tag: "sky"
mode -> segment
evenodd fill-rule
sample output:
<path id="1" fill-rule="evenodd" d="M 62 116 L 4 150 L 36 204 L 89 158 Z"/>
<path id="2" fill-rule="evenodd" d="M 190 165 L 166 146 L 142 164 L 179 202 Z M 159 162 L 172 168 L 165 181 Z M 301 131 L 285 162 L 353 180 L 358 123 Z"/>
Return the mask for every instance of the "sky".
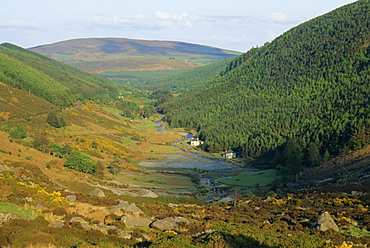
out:
<path id="1" fill-rule="evenodd" d="M 352 0 L 211 0 L 53 0 L 1 0 L 0 31 L 0 43 L 8 42 L 25 48 L 54 43 L 60 41 L 78 38 L 105 38 L 109 37 L 154 40 L 162 40 L 179 41 L 211 46 L 241 52 L 245 52 L 253 47 L 260 46 L 268 42 L 297 25 L 349 3 L 356 2 Z"/>

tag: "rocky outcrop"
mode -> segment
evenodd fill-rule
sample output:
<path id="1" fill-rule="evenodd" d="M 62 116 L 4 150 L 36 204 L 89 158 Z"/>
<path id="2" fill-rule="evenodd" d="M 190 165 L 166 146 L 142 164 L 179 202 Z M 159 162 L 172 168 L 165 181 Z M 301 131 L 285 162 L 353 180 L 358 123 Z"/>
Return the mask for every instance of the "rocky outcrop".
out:
<path id="1" fill-rule="evenodd" d="M 180 224 L 188 225 L 192 223 L 184 217 L 169 217 L 164 219 L 158 220 L 156 221 L 151 224 L 151 227 L 164 231 L 165 230 L 173 230 L 178 228 Z"/>
<path id="2" fill-rule="evenodd" d="M 101 197 L 105 197 L 105 193 L 100 189 L 98 188 L 96 188 L 91 192 L 88 194 L 91 195 Z"/>
<path id="3" fill-rule="evenodd" d="M 321 231 L 327 231 L 327 230 L 331 229 L 335 231 L 339 231 L 339 229 L 335 222 L 334 221 L 331 216 L 328 212 L 323 212 L 325 213 L 320 214 L 314 226 L 314 228 L 316 228 L 320 230 Z"/>
<path id="4" fill-rule="evenodd" d="M 113 231 L 116 232 L 119 237 L 125 239 L 129 239 L 133 236 L 131 231 L 127 231 L 120 229 L 115 226 L 104 225 L 103 223 L 95 224 L 91 224 L 84 220 L 83 218 L 79 217 L 72 217 L 69 222 L 72 223 L 80 223 L 83 229 L 86 230 L 96 230 L 101 232 L 106 235 L 111 234 L 109 233 Z M 58 223 L 54 223 L 50 226 L 57 227 L 63 227 L 61 226 L 56 224 Z"/>
<path id="5" fill-rule="evenodd" d="M 149 226 L 152 222 L 150 219 L 141 217 L 123 216 L 121 219 L 121 220 L 126 226 L 128 228 L 139 227 L 137 228 L 145 227 L 149 227 Z"/>
<path id="6" fill-rule="evenodd" d="M 137 217 L 143 215 L 144 215 L 144 213 L 141 209 L 137 207 L 135 203 L 129 203 L 126 201 L 120 201 L 119 205 L 107 207 L 108 210 L 117 215 L 128 215 Z"/>

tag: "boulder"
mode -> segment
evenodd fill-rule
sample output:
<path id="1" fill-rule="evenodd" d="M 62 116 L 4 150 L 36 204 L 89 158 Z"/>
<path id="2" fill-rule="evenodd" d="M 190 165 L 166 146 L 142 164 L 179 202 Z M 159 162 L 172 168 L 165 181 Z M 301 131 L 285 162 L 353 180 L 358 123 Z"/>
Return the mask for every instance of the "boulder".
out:
<path id="1" fill-rule="evenodd" d="M 76 195 L 69 195 L 65 197 L 70 203 L 72 203 L 76 202 L 77 198 Z"/>
<path id="2" fill-rule="evenodd" d="M 112 206 L 106 208 L 115 214 L 120 215 L 124 214 L 139 217 L 137 216 L 144 215 L 144 213 L 141 209 L 137 207 L 135 203 L 131 203 L 131 204 L 125 201 L 120 201 L 120 202 L 118 205 L 114 206 Z"/>
<path id="3" fill-rule="evenodd" d="M 89 223 L 80 217 L 73 217 L 70 219 L 70 223 L 73 223 L 78 222 L 82 224 L 80 225 L 88 225 Z"/>
<path id="4" fill-rule="evenodd" d="M 145 227 L 149 227 L 149 226 L 152 222 L 151 220 L 147 218 L 137 217 L 127 216 L 123 216 L 121 219 L 121 221 L 125 224 L 127 228 L 140 227 L 138 228 Z"/>
<path id="5" fill-rule="evenodd" d="M 91 192 L 88 194 L 91 195 L 101 197 L 105 197 L 105 193 L 100 189 L 98 188 L 96 188 Z"/>
<path id="6" fill-rule="evenodd" d="M 335 222 L 334 221 L 331 216 L 328 212 L 323 212 L 325 213 L 320 214 L 314 226 L 314 228 L 316 228 L 320 230 L 321 231 L 327 231 L 327 230 L 331 229 L 335 231 L 339 231 L 339 229 Z"/>
<path id="7" fill-rule="evenodd" d="M 65 221 L 63 220 L 55 220 L 55 221 L 50 223 L 49 226 L 58 228 L 62 228 L 64 225 Z"/>
<path id="8" fill-rule="evenodd" d="M 181 223 L 188 225 L 192 223 L 190 221 L 183 217 L 170 217 L 160 220 L 158 220 L 152 223 L 151 226 L 152 227 L 163 231 L 166 230 L 171 230 L 176 229 L 179 225 Z"/>

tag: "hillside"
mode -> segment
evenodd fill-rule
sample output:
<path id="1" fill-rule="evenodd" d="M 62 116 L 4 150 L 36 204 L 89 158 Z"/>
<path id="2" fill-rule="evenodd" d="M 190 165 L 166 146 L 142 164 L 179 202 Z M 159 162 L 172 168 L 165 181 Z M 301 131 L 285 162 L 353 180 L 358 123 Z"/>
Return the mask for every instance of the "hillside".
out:
<path id="1" fill-rule="evenodd" d="M 142 72 L 137 73 L 129 72 L 123 74 L 120 72 L 117 74 L 107 73 L 103 73 L 99 76 L 106 76 L 111 77 L 114 82 L 115 82 L 142 90 L 150 90 L 167 89 L 175 91 L 182 91 L 190 88 L 194 86 L 200 85 L 210 80 L 219 75 L 220 71 L 222 71 L 230 62 L 233 59 L 231 58 L 220 61 L 211 64 L 187 70 L 175 71 L 161 71 L 154 73 L 152 72 L 146 75 Z"/>
<path id="2" fill-rule="evenodd" d="M 112 95 L 115 97 L 117 96 L 117 86 L 109 80 L 84 72 L 76 68 L 54 60 L 42 55 L 16 46 L 8 43 L 0 44 L 0 82 L 7 84 L 11 86 L 26 90 L 35 95 L 45 99 L 58 106 L 66 106 L 72 104 L 75 100 L 94 99 L 110 99 Z"/>
<path id="3" fill-rule="evenodd" d="M 47 56 L 74 66 L 88 72 L 97 74 L 104 72 L 109 72 L 115 75 L 121 71 L 150 71 L 173 70 L 181 70 L 193 68 L 235 56 L 240 53 L 217 48 L 181 42 L 167 41 L 160 41 L 138 40 L 119 38 L 89 38 L 85 39 L 77 39 L 64 41 L 32 48 L 29 49 Z"/>
<path id="4" fill-rule="evenodd" d="M 278 168 L 285 174 L 290 175 L 297 173 L 304 167 L 315 166 L 334 155 L 358 149 L 369 143 L 370 125 L 369 119 L 370 111 L 369 107 L 370 43 L 369 22 L 370 0 L 360 0 L 295 27 L 262 47 L 253 49 L 235 59 L 218 77 L 204 85 L 196 87 L 171 101 L 160 106 L 160 110 L 164 111 L 172 127 L 183 127 L 197 130 L 200 138 L 205 141 L 203 149 L 214 153 L 232 148 L 245 158 L 269 157 L 261 163 L 271 163 L 270 166 Z"/>

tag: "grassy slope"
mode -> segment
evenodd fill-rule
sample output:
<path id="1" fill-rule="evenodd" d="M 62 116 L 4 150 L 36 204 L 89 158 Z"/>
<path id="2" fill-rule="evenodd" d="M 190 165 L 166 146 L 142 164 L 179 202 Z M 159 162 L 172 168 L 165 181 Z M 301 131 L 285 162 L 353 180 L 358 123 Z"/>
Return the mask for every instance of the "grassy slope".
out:
<path id="1" fill-rule="evenodd" d="M 104 38 L 106 39 L 78 39 L 65 41 L 52 44 L 35 47 L 30 49 L 45 55 L 73 65 L 88 72 L 99 73 L 106 71 L 161 70 L 177 70 L 193 68 L 238 55 L 240 53 L 206 46 L 179 42 L 163 41 L 156 41 Z"/>
<path id="2" fill-rule="evenodd" d="M 40 54 L 6 43 L 0 45 L 0 53 L 2 56 L 2 81 L 12 86 L 28 90 L 31 89 L 31 93 L 43 97 L 56 104 L 61 106 L 65 106 L 78 99 L 100 98 L 106 95 L 112 95 L 117 94 L 117 86 L 110 81 L 84 72 L 76 68 L 54 60 Z"/>

